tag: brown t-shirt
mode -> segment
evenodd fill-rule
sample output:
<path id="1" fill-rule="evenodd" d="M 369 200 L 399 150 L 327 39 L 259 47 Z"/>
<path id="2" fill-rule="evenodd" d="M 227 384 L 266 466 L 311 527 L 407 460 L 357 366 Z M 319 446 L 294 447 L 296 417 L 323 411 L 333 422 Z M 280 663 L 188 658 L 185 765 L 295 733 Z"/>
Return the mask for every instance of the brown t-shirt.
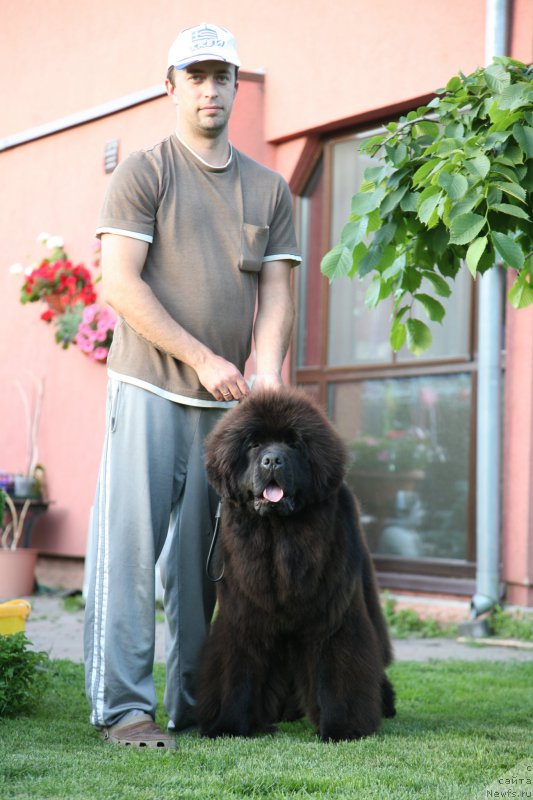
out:
<path id="1" fill-rule="evenodd" d="M 290 191 L 282 177 L 233 149 L 231 158 L 224 167 L 211 167 L 173 135 L 149 149 L 131 154 L 115 170 L 105 197 L 97 231 L 98 236 L 107 232 L 139 238 L 150 243 L 142 276 L 166 310 L 180 325 L 214 352 L 233 363 L 242 371 L 249 355 L 259 273 L 264 262 L 271 260 L 301 261 L 295 235 Z M 155 347 L 137 333 L 121 318 L 116 328 L 108 362 L 110 373 L 180 402 L 204 405 L 219 405 L 200 383 L 193 369 Z"/>

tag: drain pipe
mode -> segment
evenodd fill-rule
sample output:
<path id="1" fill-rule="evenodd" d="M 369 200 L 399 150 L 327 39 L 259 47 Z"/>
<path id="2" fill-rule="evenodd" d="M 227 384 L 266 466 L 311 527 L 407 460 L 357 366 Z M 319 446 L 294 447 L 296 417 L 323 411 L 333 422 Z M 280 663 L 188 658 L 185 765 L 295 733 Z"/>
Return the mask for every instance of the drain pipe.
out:
<path id="1" fill-rule="evenodd" d="M 501 598 L 500 583 L 500 534 L 501 512 L 500 476 L 501 406 L 501 367 L 500 363 L 502 316 L 502 270 L 498 264 L 482 275 L 480 287 L 478 334 L 478 361 L 476 491 L 476 551 L 477 557 L 476 592 L 471 601 L 471 615 L 474 619 L 497 605 Z M 491 64 L 494 57 L 506 55 L 507 51 L 509 8 L 509 0 L 487 0 L 486 7 L 487 14 L 485 48 L 485 60 L 487 65 Z"/>

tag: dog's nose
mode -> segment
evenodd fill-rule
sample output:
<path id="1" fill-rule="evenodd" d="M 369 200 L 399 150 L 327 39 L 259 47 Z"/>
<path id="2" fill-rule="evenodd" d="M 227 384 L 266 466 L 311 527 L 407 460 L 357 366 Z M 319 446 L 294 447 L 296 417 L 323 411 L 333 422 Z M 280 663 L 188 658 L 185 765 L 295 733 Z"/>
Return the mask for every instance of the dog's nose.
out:
<path id="1" fill-rule="evenodd" d="M 274 449 L 270 449 L 263 453 L 261 460 L 261 464 L 264 468 L 271 469 L 275 469 L 283 467 L 285 463 L 283 453 L 279 450 Z"/>

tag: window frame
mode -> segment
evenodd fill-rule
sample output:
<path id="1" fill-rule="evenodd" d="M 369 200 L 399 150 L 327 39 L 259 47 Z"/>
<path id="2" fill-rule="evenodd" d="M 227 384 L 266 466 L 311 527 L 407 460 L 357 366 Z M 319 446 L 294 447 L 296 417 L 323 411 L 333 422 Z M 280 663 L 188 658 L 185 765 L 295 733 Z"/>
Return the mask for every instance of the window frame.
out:
<path id="1" fill-rule="evenodd" d="M 293 383 L 312 393 L 327 411 L 330 387 L 338 383 L 355 382 L 372 379 L 398 378 L 465 373 L 471 373 L 470 451 L 468 459 L 469 491 L 467 511 L 468 524 L 467 535 L 467 555 L 465 560 L 441 559 L 409 559 L 396 556 L 373 555 L 381 587 L 399 590 L 442 592 L 469 596 L 474 590 L 476 565 L 475 504 L 477 376 L 477 291 L 471 291 L 467 349 L 466 355 L 437 358 L 412 357 L 399 359 L 394 352 L 390 363 L 366 363 L 362 365 L 329 366 L 327 362 L 330 303 L 329 281 L 323 276 L 321 285 L 320 308 L 320 364 L 312 366 L 300 366 L 297 361 L 300 343 L 295 341 L 292 368 Z M 306 181 L 294 190 L 298 201 L 303 197 L 319 161 L 322 160 L 323 178 L 323 207 L 326 211 L 322 227 L 322 252 L 326 253 L 331 247 L 333 180 L 333 149 L 336 144 L 369 136 L 381 128 L 374 124 L 322 138 L 313 152 L 308 169 L 304 171 Z M 298 313 L 300 283 L 300 277 L 296 285 L 297 309 Z M 319 265 L 310 264 L 308 268 L 319 268 Z M 308 196 L 308 208 L 313 198 Z M 506 358 L 503 353 L 502 368 Z"/>

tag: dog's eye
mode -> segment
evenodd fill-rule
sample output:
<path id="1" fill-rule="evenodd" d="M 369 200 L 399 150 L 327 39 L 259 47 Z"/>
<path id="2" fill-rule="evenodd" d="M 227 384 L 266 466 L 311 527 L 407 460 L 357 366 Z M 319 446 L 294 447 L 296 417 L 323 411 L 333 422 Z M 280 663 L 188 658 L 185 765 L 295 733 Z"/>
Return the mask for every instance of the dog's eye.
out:
<path id="1" fill-rule="evenodd" d="M 254 441 L 252 441 L 248 443 L 248 449 L 251 450 L 257 449 L 259 447 L 259 443 Z"/>

